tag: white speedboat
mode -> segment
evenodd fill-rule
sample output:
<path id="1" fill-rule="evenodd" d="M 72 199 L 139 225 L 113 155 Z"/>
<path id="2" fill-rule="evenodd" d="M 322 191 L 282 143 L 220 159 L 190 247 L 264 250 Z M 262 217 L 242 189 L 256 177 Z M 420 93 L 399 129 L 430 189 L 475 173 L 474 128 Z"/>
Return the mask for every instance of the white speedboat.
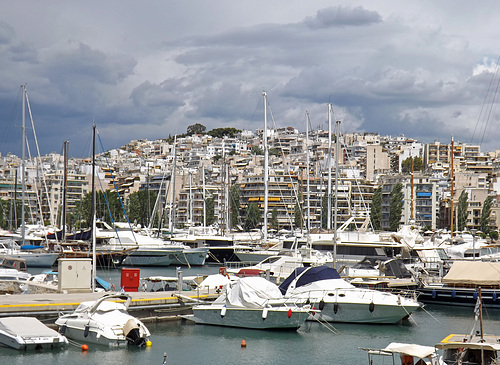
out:
<path id="1" fill-rule="evenodd" d="M 45 325 L 37 319 L 32 317 L 6 317 L 0 319 L 0 344 L 6 346 L 17 349 L 22 350 L 34 349 L 38 350 L 45 349 L 55 349 L 64 347 L 68 345 L 68 341 L 66 337 Z"/>
<path id="2" fill-rule="evenodd" d="M 198 305 L 192 308 L 194 315 L 185 317 L 200 324 L 204 324 L 257 329 L 298 329 L 305 321 L 309 315 L 310 306 L 299 307 L 290 301 L 285 300 L 276 285 L 260 277 L 245 277 L 224 286 L 222 294 L 211 305 Z"/>
<path id="3" fill-rule="evenodd" d="M 64 315 L 58 318 L 55 323 L 59 326 L 59 331 L 71 339 L 83 342 L 106 345 L 110 347 L 128 345 L 145 346 L 151 333 L 142 322 L 128 313 L 127 310 L 132 298 L 126 294 L 110 294 L 103 297 L 96 301 L 87 302 L 83 302 L 77 307 L 73 313 Z"/>
<path id="4" fill-rule="evenodd" d="M 305 303 L 310 303 L 321 312 L 312 315 L 316 319 L 329 322 L 375 323 L 395 323 L 408 316 L 420 307 L 418 301 L 413 297 L 374 290 L 355 287 L 340 277 L 335 269 L 325 266 L 298 268 L 280 285 L 280 289 L 284 296 L 296 300 L 300 299 Z"/>

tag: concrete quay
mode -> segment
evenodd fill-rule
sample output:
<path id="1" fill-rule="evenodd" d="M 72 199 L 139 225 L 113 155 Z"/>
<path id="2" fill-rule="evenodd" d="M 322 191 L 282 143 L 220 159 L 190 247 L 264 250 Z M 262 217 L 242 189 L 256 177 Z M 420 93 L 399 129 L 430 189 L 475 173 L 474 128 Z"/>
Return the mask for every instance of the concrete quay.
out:
<path id="1" fill-rule="evenodd" d="M 29 294 L 0 295 L 0 317 L 17 316 L 30 316 L 35 317 L 41 320 L 45 320 L 57 318 L 62 313 L 71 313 L 81 302 L 88 301 L 94 301 L 111 292 L 95 292 L 93 293 L 69 293 L 65 294 L 59 293 Z M 215 292 L 210 293 L 204 289 L 197 291 L 190 291 L 134 292 L 126 292 L 131 296 L 132 300 L 128 310 L 130 314 L 146 321 L 165 320 L 171 319 L 183 314 L 187 314 L 191 312 L 191 306 L 199 301 L 212 301 L 218 296 Z"/>

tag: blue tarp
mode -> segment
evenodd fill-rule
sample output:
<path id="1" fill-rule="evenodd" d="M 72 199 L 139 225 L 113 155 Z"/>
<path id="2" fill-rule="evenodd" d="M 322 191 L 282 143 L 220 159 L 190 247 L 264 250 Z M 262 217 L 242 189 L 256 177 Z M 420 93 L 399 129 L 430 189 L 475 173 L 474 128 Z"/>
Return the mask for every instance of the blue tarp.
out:
<path id="1" fill-rule="evenodd" d="M 296 283 L 295 287 L 299 287 L 317 281 L 331 279 L 339 279 L 341 278 L 337 271 L 334 268 L 326 266 L 318 266 L 316 267 L 303 267 L 295 269 L 289 277 L 287 277 L 279 287 L 282 294 L 285 294 L 289 286 L 293 280 L 300 276 Z"/>
<path id="2" fill-rule="evenodd" d="M 33 245 L 23 245 L 22 247 L 21 245 L 21 250 L 28 250 L 41 249 L 45 248 L 43 246 Z"/>

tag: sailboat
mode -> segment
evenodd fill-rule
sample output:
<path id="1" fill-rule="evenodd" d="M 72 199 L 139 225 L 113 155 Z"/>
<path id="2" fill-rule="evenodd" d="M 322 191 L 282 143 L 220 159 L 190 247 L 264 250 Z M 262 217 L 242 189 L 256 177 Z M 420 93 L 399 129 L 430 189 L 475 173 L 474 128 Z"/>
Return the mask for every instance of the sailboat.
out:
<path id="1" fill-rule="evenodd" d="M 26 116 L 26 110 L 29 106 L 28 98 L 25 84 L 21 85 L 22 99 L 22 148 L 21 171 L 22 200 L 20 236 L 12 235 L 8 237 L 9 245 L 7 253 L 9 256 L 25 260 L 28 268 L 35 267 L 51 267 L 59 256 L 59 253 L 49 252 L 47 247 L 39 244 L 43 241 L 38 237 L 27 237 L 26 232 L 25 211 L 26 189 Z M 33 240 L 37 245 L 26 245 L 27 240 Z"/>

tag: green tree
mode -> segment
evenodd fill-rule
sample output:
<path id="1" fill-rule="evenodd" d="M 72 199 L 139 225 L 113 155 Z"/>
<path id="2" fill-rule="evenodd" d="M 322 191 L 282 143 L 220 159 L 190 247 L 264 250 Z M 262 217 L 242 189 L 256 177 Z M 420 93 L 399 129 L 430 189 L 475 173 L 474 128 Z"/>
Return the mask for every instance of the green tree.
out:
<path id="1" fill-rule="evenodd" d="M 300 205 L 297 203 L 296 202 L 294 209 L 294 224 L 295 228 L 301 228 L 302 226 L 302 211 Z"/>
<path id="2" fill-rule="evenodd" d="M 245 222 L 244 227 L 245 231 L 249 231 L 260 226 L 261 225 L 262 215 L 259 208 L 258 204 L 254 202 L 253 202 L 248 205 L 247 210 L 245 216 Z"/>
<path id="3" fill-rule="evenodd" d="M 273 147 L 269 149 L 269 155 L 280 156 L 280 150 L 274 147 Z"/>
<path id="4" fill-rule="evenodd" d="M 230 191 L 230 213 L 231 225 L 232 227 L 236 227 L 239 223 L 240 219 L 240 186 L 237 184 L 235 184 L 231 186 Z"/>
<path id="5" fill-rule="evenodd" d="M 206 213 L 205 211 L 206 217 L 206 222 L 207 226 L 212 225 L 215 221 L 215 209 L 214 198 L 210 197 L 205 200 L 205 205 Z"/>
<path id="6" fill-rule="evenodd" d="M 489 233 L 490 229 L 490 218 L 492 207 L 493 198 L 492 196 L 488 196 L 485 200 L 483 204 L 480 221 L 481 232 L 482 231 L 485 233 Z"/>
<path id="7" fill-rule="evenodd" d="M 139 224 L 144 227 L 149 225 L 150 220 L 153 212 L 154 206 L 157 197 L 157 193 L 158 192 L 144 189 L 138 191 L 133 193 L 129 195 L 128 210 L 128 215 L 129 221 L 134 223 Z"/>
<path id="8" fill-rule="evenodd" d="M 467 223 L 467 219 L 468 211 L 467 213 L 468 203 L 468 193 L 464 190 L 463 189 L 459 197 L 457 209 L 457 229 L 462 232 L 465 228 Z"/>
<path id="9" fill-rule="evenodd" d="M 372 200 L 370 212 L 370 217 L 372 226 L 374 230 L 380 230 L 381 228 L 381 224 L 382 214 L 381 210 L 382 202 L 382 188 L 380 185 L 375 191 L 373 195 Z"/>
<path id="10" fill-rule="evenodd" d="M 402 183 L 396 183 L 391 191 L 391 195 L 389 211 L 389 226 L 391 231 L 398 231 L 400 222 L 401 221 L 402 211 L 404 200 L 404 195 L 402 191 L 403 187 Z"/>
<path id="11" fill-rule="evenodd" d="M 226 136 L 227 136 L 231 138 L 235 137 L 237 134 L 241 133 L 241 130 L 231 127 L 227 128 L 217 128 L 210 130 L 212 131 L 207 132 L 207 134 L 215 138 L 222 138 Z"/>
<path id="12" fill-rule="evenodd" d="M 199 123 L 197 123 L 187 127 L 187 131 L 186 135 L 189 136 L 193 135 L 194 134 L 204 134 L 206 130 L 206 127 L 203 125 Z"/>
<path id="13" fill-rule="evenodd" d="M 109 190 L 105 192 L 100 191 L 96 192 L 96 218 L 103 220 L 110 224 L 114 221 L 120 221 L 124 219 L 124 214 L 122 206 L 117 193 Z M 81 201 L 77 203 L 77 214 L 81 217 L 82 227 L 90 228 L 93 220 L 92 217 L 91 203 L 92 199 L 92 192 L 90 192 L 85 195 Z"/>
<path id="14" fill-rule="evenodd" d="M 258 146 L 252 146 L 251 150 L 251 154 L 254 155 L 264 155 L 264 151 Z"/>
<path id="15" fill-rule="evenodd" d="M 278 221 L 278 210 L 277 206 L 274 206 L 272 210 L 271 217 L 270 227 L 277 230 L 279 228 Z"/>
<path id="16" fill-rule="evenodd" d="M 421 158 L 420 157 L 416 157 L 412 158 L 413 157 L 407 157 L 401 164 L 401 168 L 403 173 L 410 173 L 412 170 L 412 160 L 413 162 L 413 171 L 422 171 L 423 169 L 423 162 Z"/>

